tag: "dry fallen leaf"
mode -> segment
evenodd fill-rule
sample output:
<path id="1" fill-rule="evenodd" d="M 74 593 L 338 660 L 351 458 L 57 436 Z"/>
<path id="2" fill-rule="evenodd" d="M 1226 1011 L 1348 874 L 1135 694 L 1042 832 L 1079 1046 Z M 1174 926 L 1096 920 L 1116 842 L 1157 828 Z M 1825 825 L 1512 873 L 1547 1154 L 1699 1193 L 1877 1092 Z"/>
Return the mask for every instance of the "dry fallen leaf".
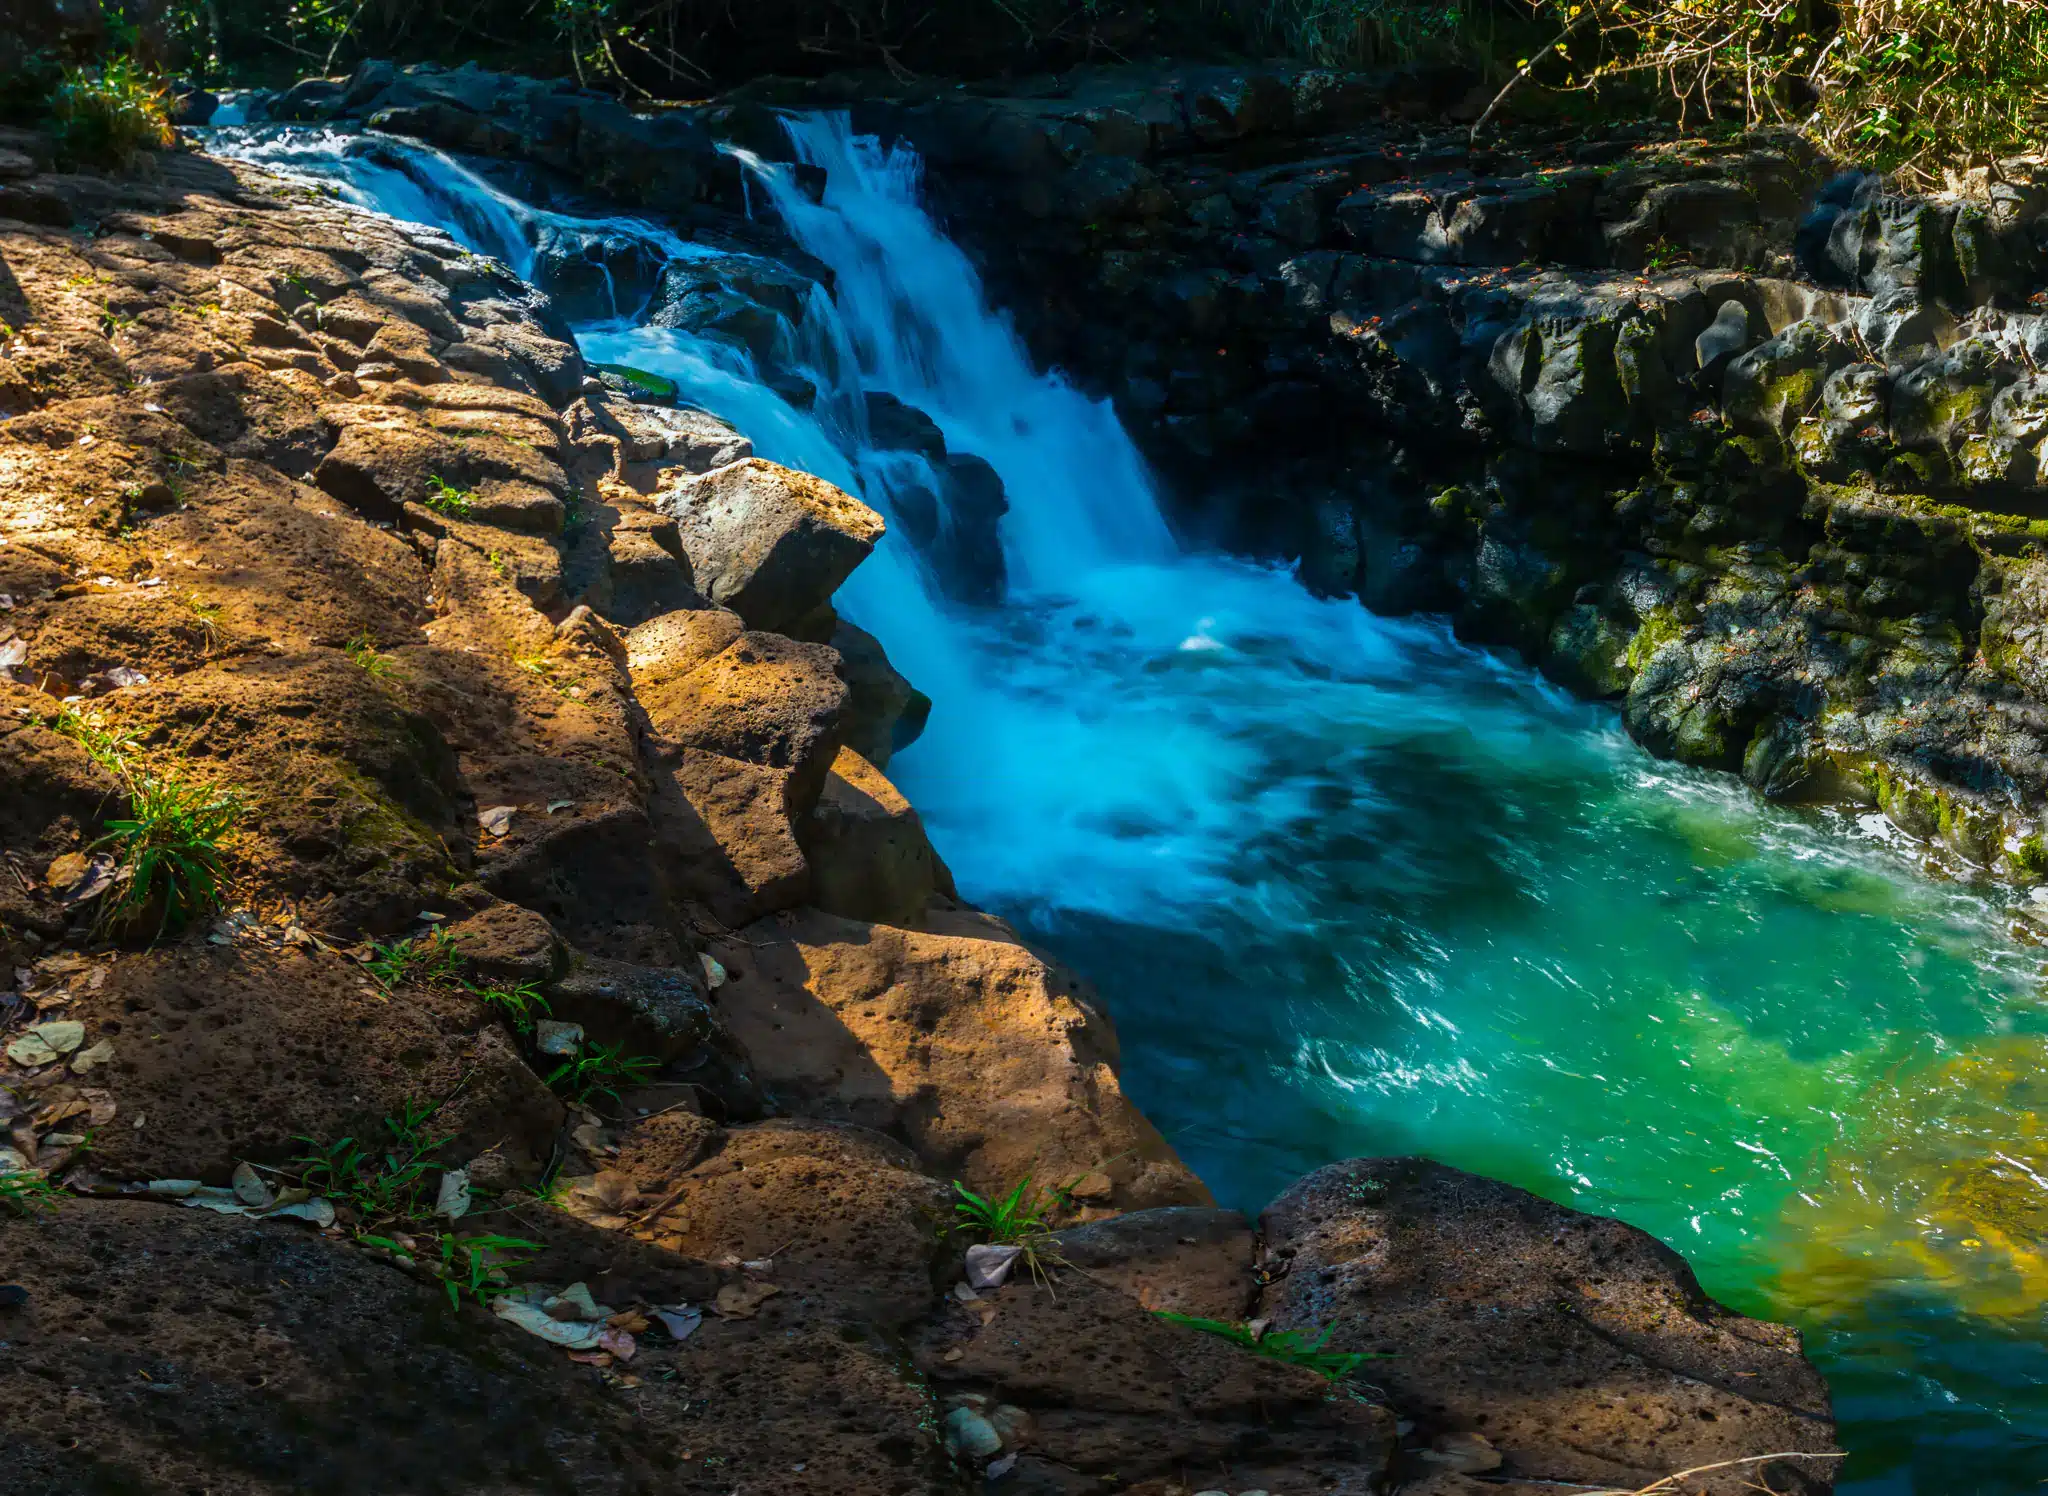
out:
<path id="1" fill-rule="evenodd" d="M 113 883 L 117 865 L 113 857 L 104 853 L 67 853 L 55 859 L 46 870 L 46 880 L 53 891 L 67 904 L 76 904 L 98 896 Z"/>
<path id="2" fill-rule="evenodd" d="M 767 1299 L 781 1292 L 780 1288 L 774 1285 L 757 1283 L 737 1283 L 726 1285 L 720 1289 L 713 1302 L 713 1311 L 723 1317 L 736 1319 L 751 1318 Z"/>
<path id="3" fill-rule="evenodd" d="M 275 1203 L 276 1197 L 267 1184 L 249 1163 L 243 1161 L 236 1164 L 231 1177 L 232 1191 L 235 1198 L 242 1205 L 257 1209 L 265 1209 Z"/>
<path id="4" fill-rule="evenodd" d="M 34 1125 L 41 1129 L 49 1129 L 74 1116 L 90 1113 L 91 1103 L 81 1099 L 66 1099 L 53 1102 L 43 1107 L 35 1114 Z"/>
<path id="5" fill-rule="evenodd" d="M 443 1172 L 439 1183 L 434 1214 L 452 1221 L 460 1219 L 471 1208 L 470 1177 L 466 1168 Z"/>
<path id="6" fill-rule="evenodd" d="M 688 1339 L 702 1325 L 703 1315 L 701 1310 L 686 1304 L 666 1307 L 658 1306 L 652 1310 L 673 1339 L 680 1342 Z"/>
<path id="7" fill-rule="evenodd" d="M 30 1067 L 43 1065 L 78 1049 L 83 1042 L 84 1034 L 83 1024 L 73 1020 L 60 1020 L 37 1024 L 29 1028 L 7 1046 L 6 1055 L 16 1063 Z"/>
<path id="8" fill-rule="evenodd" d="M 478 811 L 478 823 L 489 836 L 501 838 L 508 834 L 517 806 L 501 805 Z"/>
<path id="9" fill-rule="evenodd" d="M 83 1075 L 97 1067 L 110 1061 L 115 1057 L 115 1047 L 111 1040 L 103 1039 L 74 1055 L 69 1067 L 73 1073 Z"/>

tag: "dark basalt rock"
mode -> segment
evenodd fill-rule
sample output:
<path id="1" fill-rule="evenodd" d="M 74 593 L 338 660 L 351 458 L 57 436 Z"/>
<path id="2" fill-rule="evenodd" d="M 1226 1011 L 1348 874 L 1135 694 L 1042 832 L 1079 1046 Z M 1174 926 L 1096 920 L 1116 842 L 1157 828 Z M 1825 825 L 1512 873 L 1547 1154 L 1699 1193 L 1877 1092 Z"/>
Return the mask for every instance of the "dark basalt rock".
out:
<path id="1" fill-rule="evenodd" d="M 1636 1488 L 1680 1470 L 1772 1451 L 1830 1451 L 1835 1447 L 1828 1391 L 1789 1328 L 1744 1318 L 1707 1297 L 1681 1258 L 1649 1235 L 1615 1220 L 1581 1214 L 1510 1186 L 1419 1159 L 1363 1159 L 1328 1166 L 1299 1181 L 1261 1215 L 1269 1276 L 1258 1310 L 1276 1328 L 1316 1332 L 1333 1323 L 1332 1348 L 1388 1354 L 1369 1371 L 1396 1409 L 1419 1425 L 1412 1443 L 1458 1434 L 1480 1434 L 1502 1457 L 1488 1478 Z M 1712 1496 L 1758 1489 L 1811 1494 L 1831 1490 L 1836 1460 L 1811 1460 L 1735 1469 L 1695 1478 Z"/>

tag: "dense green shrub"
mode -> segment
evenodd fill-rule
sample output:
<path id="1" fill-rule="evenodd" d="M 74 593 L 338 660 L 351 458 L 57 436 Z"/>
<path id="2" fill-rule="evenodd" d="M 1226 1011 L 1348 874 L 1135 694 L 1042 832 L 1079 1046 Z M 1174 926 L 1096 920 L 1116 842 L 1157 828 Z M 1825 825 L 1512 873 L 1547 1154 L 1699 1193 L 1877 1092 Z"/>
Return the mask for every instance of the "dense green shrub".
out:
<path id="1" fill-rule="evenodd" d="M 60 154 L 74 164 L 125 168 L 133 165 L 144 152 L 169 146 L 176 138 L 170 120 L 171 94 L 165 79 L 128 57 L 115 56 L 99 64 L 65 69 L 52 94 L 49 107 L 56 129 Z"/>
<path id="2" fill-rule="evenodd" d="M 1546 0 L 1560 26 L 1576 26 L 1585 38 L 1566 49 L 1566 85 L 1597 89 L 1633 75 L 1652 77 L 1687 120 L 1794 124 L 1836 157 L 1885 167 L 1922 186 L 1938 183 L 1944 167 L 2037 148 L 2048 113 L 2048 0 Z"/>

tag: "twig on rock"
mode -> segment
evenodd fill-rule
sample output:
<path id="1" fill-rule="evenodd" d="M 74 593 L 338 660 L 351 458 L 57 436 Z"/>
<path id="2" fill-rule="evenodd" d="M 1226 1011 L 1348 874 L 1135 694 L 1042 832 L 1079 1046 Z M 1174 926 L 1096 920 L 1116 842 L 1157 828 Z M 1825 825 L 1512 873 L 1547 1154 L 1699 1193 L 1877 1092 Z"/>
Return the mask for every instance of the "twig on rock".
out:
<path id="1" fill-rule="evenodd" d="M 1618 1488 L 1579 1488 L 1579 1496 L 1664 1496 L 1677 1490 L 1677 1483 L 1694 1476 L 1725 1469 L 1762 1464 L 1782 1459 L 1839 1459 L 1847 1457 L 1845 1452 L 1780 1451 L 1767 1454 L 1717 1462 L 1673 1473 L 1642 1487 L 1629 1490 Z"/>

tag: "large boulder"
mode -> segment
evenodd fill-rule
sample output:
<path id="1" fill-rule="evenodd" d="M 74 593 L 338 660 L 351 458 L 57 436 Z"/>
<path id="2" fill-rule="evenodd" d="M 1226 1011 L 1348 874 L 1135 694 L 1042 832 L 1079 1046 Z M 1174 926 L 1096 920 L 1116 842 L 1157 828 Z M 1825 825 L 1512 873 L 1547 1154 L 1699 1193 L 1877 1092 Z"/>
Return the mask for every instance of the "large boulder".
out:
<path id="1" fill-rule="evenodd" d="M 662 804 L 660 834 L 672 850 L 682 886 L 728 923 L 742 923 L 807 900 L 811 875 L 795 827 L 817 804 L 847 729 L 848 689 L 835 672 L 839 657 L 827 647 L 744 630 L 738 615 L 721 610 L 672 613 L 639 626 L 626 637 L 627 661 L 636 694 L 661 742 L 656 745 L 657 795 Z"/>
<path id="2" fill-rule="evenodd" d="M 1681 1470 L 1778 1451 L 1830 1452 L 1835 1440 L 1828 1391 L 1790 1328 L 1744 1318 L 1709 1299 L 1679 1255 L 1633 1226 L 1573 1211 L 1511 1186 L 1419 1159 L 1363 1159 L 1327 1166 L 1295 1184 L 1261 1216 L 1273 1278 L 1259 1309 L 1275 1328 L 1318 1332 L 1334 1324 L 1331 1348 L 1387 1354 L 1370 1369 L 1396 1409 L 1420 1425 L 1418 1440 L 1478 1434 L 1499 1452 L 1498 1478 L 1636 1489 Z M 1813 1494 L 1829 1490 L 1837 1462 L 1820 1459 L 1738 1467 L 1698 1477 L 1687 1489 L 1722 1496 L 1759 1489 Z"/>
<path id="3" fill-rule="evenodd" d="M 893 667 L 881 643 L 871 635 L 842 619 L 830 638 L 831 647 L 841 656 L 840 674 L 850 691 L 847 745 L 877 767 L 885 770 L 893 753 L 909 746 L 922 734 L 931 710 L 931 700 Z"/>
<path id="4" fill-rule="evenodd" d="M 803 320 L 817 283 L 779 261 L 747 254 L 733 253 L 670 259 L 655 295 L 654 325 L 689 331 L 743 348 L 763 369 L 780 362 L 790 352 L 789 341 Z"/>
<path id="5" fill-rule="evenodd" d="M 917 925 L 934 894 L 954 895 L 953 879 L 926 836 L 919 814 L 880 770 L 850 747 L 841 747 L 814 810 L 796 829 L 812 873 L 812 903 L 830 913 L 896 925 Z"/>
<path id="6" fill-rule="evenodd" d="M 803 1314 L 899 1325 L 924 1314 L 936 1297 L 935 1272 L 941 1250 L 941 1225 L 949 1213 L 944 1186 L 921 1170 L 914 1156 L 899 1142 L 849 1124 L 780 1118 L 727 1131 L 687 1112 L 670 1112 L 636 1123 L 618 1136 L 618 1154 L 588 1193 L 645 1223 L 643 1228 L 662 1247 L 707 1260 L 773 1261 L 774 1282 Z"/>
<path id="7" fill-rule="evenodd" d="M 549 296 L 559 314 L 576 322 L 635 316 L 644 309 L 657 286 L 666 256 L 648 237 L 599 223 L 586 224 L 558 218 L 535 219 L 527 227 L 534 255 L 532 282 Z"/>
<path id="8" fill-rule="evenodd" d="M 808 809 L 822 790 L 841 741 L 848 691 L 836 672 L 839 657 L 827 647 L 750 630 L 692 669 L 665 676 L 648 666 L 634 673 L 635 690 L 655 730 L 678 745 L 789 772 L 799 809 Z"/>
<path id="9" fill-rule="evenodd" d="M 831 595 L 883 536 L 884 522 L 870 507 L 826 481 L 755 457 L 700 475 L 676 474 L 657 494 L 656 505 L 675 520 L 698 587 L 712 602 L 737 612 L 751 628 L 791 634 L 829 608 Z"/>
<path id="10" fill-rule="evenodd" d="M 1117 1288 L 1150 1309 L 1239 1324 L 1251 1315 L 1256 1297 L 1260 1244 L 1251 1222 L 1240 1212 L 1210 1207 L 1178 1206 L 1129 1212 L 1063 1230 L 1054 1239 L 1057 1256 L 1098 1283 Z"/>
<path id="11" fill-rule="evenodd" d="M 638 1332 L 629 1376 L 604 1376 L 468 1301 L 453 1307 L 439 1284 L 404 1274 L 354 1246 L 294 1222 L 257 1222 L 143 1201 L 74 1200 L 42 1219 L 0 1214 L 0 1252 L 10 1283 L 0 1390 L 10 1421 L 0 1448 L 0 1489 L 26 1496 L 211 1490 L 218 1493 L 537 1490 L 724 1496 L 735 1487 L 798 1496 L 887 1491 L 932 1496 L 959 1489 L 943 1475 L 928 1393 L 902 1372 L 898 1352 L 817 1317 L 808 1294 L 773 1296 L 750 1317 L 708 1316 L 685 1344 L 653 1325 Z M 577 1281 L 610 1306 L 711 1302 L 731 1274 L 527 1203 L 495 1229 L 541 1243 L 517 1276 L 555 1289 Z"/>
<path id="12" fill-rule="evenodd" d="M 715 949 L 733 977 L 718 993 L 720 1013 L 757 1062 L 757 1078 L 794 1113 L 847 1121 L 907 1138 L 928 1167 L 984 1191 L 1006 1191 L 1027 1175 L 1050 1188 L 1102 1174 L 1108 1182 L 1099 1203 L 1123 1208 L 1210 1203 L 1206 1190 L 1120 1090 L 1114 1030 L 1096 1002 L 1069 974 L 1047 965 L 998 920 L 963 912 L 933 913 L 925 930 L 911 931 L 805 910 L 758 923 Z"/>
<path id="13" fill-rule="evenodd" d="M 1819 407 L 1828 376 L 1851 363 L 1855 355 L 1848 344 L 1816 319 L 1804 319 L 1733 359 L 1723 381 L 1723 408 L 1730 425 L 1741 434 L 1787 440 L 1799 422 Z"/>

